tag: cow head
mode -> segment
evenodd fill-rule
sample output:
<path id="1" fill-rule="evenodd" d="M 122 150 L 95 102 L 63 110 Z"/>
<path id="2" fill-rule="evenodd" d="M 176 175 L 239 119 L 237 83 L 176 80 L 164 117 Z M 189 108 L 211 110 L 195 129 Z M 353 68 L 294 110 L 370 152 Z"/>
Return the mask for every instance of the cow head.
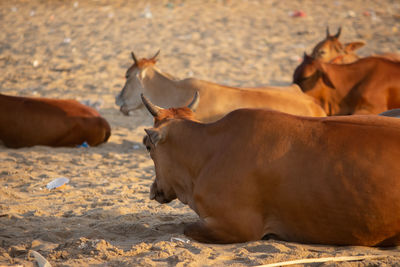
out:
<path id="1" fill-rule="evenodd" d="M 310 56 L 305 53 L 304 52 L 303 60 L 301 64 L 295 69 L 293 76 L 293 83 L 298 84 L 302 90 L 302 91 L 306 92 L 314 88 L 315 85 L 321 76 L 317 69 L 316 65 L 315 64 L 315 60 Z"/>
<path id="2" fill-rule="evenodd" d="M 359 57 L 353 52 L 366 44 L 363 42 L 354 42 L 348 43 L 343 45 L 339 40 L 341 32 L 341 26 L 335 35 L 330 35 L 328 26 L 327 28 L 326 33 L 326 38 L 317 44 L 314 48 L 311 55 L 314 59 L 318 59 L 322 62 L 341 63 L 349 63 L 357 60 Z"/>
<path id="3" fill-rule="evenodd" d="M 155 166 L 156 176 L 155 180 L 152 185 L 150 191 L 150 199 L 154 199 L 160 203 L 167 203 L 177 198 L 177 195 L 175 189 L 180 182 L 175 179 L 179 179 L 179 174 L 177 174 L 177 169 L 174 164 L 174 160 L 168 148 L 168 142 L 172 142 L 168 136 L 171 127 L 175 127 L 173 125 L 181 120 L 190 120 L 195 121 L 194 116 L 194 111 L 198 105 L 199 101 L 199 95 L 197 91 L 194 98 L 188 106 L 179 108 L 164 109 L 153 104 L 142 93 L 141 97 L 144 105 L 154 118 L 154 128 L 145 129 L 146 135 L 143 139 L 143 142 L 150 154 Z"/>
<path id="4" fill-rule="evenodd" d="M 116 97 L 116 105 L 120 106 L 120 111 L 125 115 L 129 115 L 130 111 L 132 111 L 141 107 L 142 103 L 140 98 L 140 94 L 144 92 L 143 82 L 142 82 L 145 76 L 146 70 L 150 66 L 154 66 L 156 63 L 157 57 L 160 51 L 158 51 L 153 57 L 149 59 L 143 58 L 138 60 L 133 52 L 131 52 L 133 63 L 128 69 L 125 76 L 126 80 L 125 84 L 123 88 L 120 93 Z"/>
<path id="5" fill-rule="evenodd" d="M 322 82 L 329 87 L 333 89 L 335 88 L 329 77 L 323 68 L 320 60 L 317 60 L 310 56 L 304 53 L 303 61 L 295 70 L 293 77 L 293 83 L 298 84 L 301 88 L 304 93 L 313 89 L 314 89 L 318 82 Z"/>

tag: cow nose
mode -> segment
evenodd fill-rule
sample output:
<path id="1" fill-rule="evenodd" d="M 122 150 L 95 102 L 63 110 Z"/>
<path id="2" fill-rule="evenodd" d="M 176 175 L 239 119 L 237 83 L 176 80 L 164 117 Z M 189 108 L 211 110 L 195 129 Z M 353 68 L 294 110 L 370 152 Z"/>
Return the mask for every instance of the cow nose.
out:
<path id="1" fill-rule="evenodd" d="M 155 200 L 161 204 L 169 203 L 170 201 L 171 200 L 167 200 L 163 194 L 162 192 L 161 194 L 157 194 Z"/>
<path id="2" fill-rule="evenodd" d="M 151 185 L 150 192 L 150 200 L 154 200 L 156 196 L 156 187 L 157 187 L 155 183 L 155 182 Z"/>
<path id="3" fill-rule="evenodd" d="M 120 108 L 120 112 L 124 114 L 125 116 L 129 116 L 130 114 L 130 110 L 128 109 L 127 108 L 125 105 L 121 105 Z"/>
<path id="4" fill-rule="evenodd" d="M 119 93 L 115 98 L 115 104 L 118 106 L 122 106 L 123 104 L 123 100 L 121 98 L 121 93 Z"/>

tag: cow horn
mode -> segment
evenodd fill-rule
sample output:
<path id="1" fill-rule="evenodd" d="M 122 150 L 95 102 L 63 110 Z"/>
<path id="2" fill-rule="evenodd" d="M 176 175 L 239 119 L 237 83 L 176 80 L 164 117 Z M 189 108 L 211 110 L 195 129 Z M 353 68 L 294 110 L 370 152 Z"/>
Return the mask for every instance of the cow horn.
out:
<path id="1" fill-rule="evenodd" d="M 137 60 L 133 51 L 132 50 L 131 55 L 133 60 L 136 65 L 138 61 Z"/>
<path id="2" fill-rule="evenodd" d="M 142 101 L 145 106 L 152 115 L 153 117 L 157 117 L 159 113 L 162 109 L 162 108 L 150 102 L 150 100 L 145 97 L 142 92 L 141 97 Z"/>
<path id="3" fill-rule="evenodd" d="M 339 26 L 338 31 L 334 37 L 336 38 L 340 38 L 339 37 L 341 33 L 341 26 L 340 28 Z"/>
<path id="4" fill-rule="evenodd" d="M 327 26 L 326 31 L 327 38 L 330 37 L 329 26 Z"/>
<path id="5" fill-rule="evenodd" d="M 160 51 L 160 48 L 156 53 L 152 58 L 153 59 L 157 59 L 155 58 L 159 55 Z"/>
<path id="6" fill-rule="evenodd" d="M 197 109 L 200 99 L 199 93 L 200 92 L 196 91 L 193 99 L 189 105 L 187 107 L 193 111 L 195 111 Z"/>

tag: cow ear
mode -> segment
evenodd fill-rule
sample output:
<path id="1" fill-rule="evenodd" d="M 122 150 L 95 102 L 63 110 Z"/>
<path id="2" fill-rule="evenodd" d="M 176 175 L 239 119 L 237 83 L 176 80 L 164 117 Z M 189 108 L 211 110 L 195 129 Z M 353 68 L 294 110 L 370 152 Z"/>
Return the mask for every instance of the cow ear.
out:
<path id="1" fill-rule="evenodd" d="M 325 84 L 329 87 L 333 89 L 335 89 L 335 87 L 332 82 L 330 78 L 327 74 L 326 72 L 322 71 L 321 70 L 322 79 Z"/>
<path id="2" fill-rule="evenodd" d="M 360 41 L 356 42 L 346 43 L 344 46 L 344 51 L 348 53 L 348 52 L 352 52 L 364 46 L 365 44 L 365 42 Z"/>
<path id="3" fill-rule="evenodd" d="M 164 139 L 164 134 L 158 129 L 152 128 L 148 128 L 150 129 L 145 129 L 145 131 L 151 143 L 155 146 L 160 142 L 162 142 Z"/>

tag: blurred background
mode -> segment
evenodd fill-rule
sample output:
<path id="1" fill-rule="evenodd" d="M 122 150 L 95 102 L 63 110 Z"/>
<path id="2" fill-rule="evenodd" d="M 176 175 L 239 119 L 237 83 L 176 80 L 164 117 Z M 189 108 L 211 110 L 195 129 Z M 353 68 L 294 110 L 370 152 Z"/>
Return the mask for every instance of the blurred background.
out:
<path id="1" fill-rule="evenodd" d="M 287 1 L 274 0 L 200 1 L 169 0 L 159 1 L 100 0 L 70 1 L 46 0 L 10 0 L 0 2 L 0 89 L 2 93 L 45 96 L 49 94 L 55 97 L 104 99 L 106 107 L 113 107 L 113 98 L 123 86 L 125 72 L 132 62 L 129 51 L 134 51 L 138 58 L 151 56 L 160 48 L 158 68 L 180 78 L 194 77 L 235 86 L 280 85 L 291 83 L 293 70 L 300 62 L 304 51 L 309 52 L 316 43 L 324 38 L 327 25 L 333 34 L 342 26 L 341 42 L 364 40 L 367 44 L 357 52 L 363 56 L 378 52 L 395 52 L 400 50 L 400 2 L 396 0 L 313 1 L 309 0 Z"/>

